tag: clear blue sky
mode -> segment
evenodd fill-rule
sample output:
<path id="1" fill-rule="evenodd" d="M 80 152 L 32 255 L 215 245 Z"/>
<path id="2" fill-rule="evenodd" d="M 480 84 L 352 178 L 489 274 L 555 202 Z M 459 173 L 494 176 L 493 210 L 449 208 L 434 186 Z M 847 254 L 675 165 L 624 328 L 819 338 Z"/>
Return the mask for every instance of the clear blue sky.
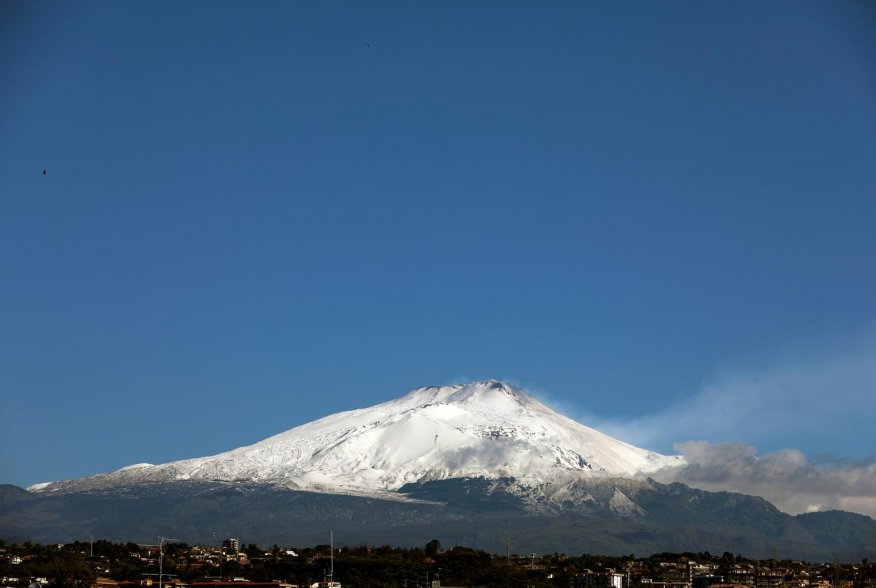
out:
<path id="1" fill-rule="evenodd" d="M 493 377 L 515 380 L 577 417 L 624 421 L 690 404 L 723 377 L 736 384 L 804 365 L 829 383 L 783 393 L 797 425 L 744 427 L 707 439 L 748 441 L 765 451 L 791 446 L 813 454 L 863 458 L 874 453 L 876 334 L 876 7 L 864 2 L 623 3 L 405 2 L 27 2 L 3 2 L 0 15 L 0 481 L 21 485 L 85 475 L 129 465 L 201 456 L 247 444 L 323 415 L 387 400 L 417 386 Z M 710 436 L 676 421 L 677 439 L 654 440 L 652 449 L 672 451 L 672 442 Z M 847 355 L 856 359 L 861 378 L 827 378 Z M 837 406 L 818 422 L 810 420 L 824 405 Z"/>

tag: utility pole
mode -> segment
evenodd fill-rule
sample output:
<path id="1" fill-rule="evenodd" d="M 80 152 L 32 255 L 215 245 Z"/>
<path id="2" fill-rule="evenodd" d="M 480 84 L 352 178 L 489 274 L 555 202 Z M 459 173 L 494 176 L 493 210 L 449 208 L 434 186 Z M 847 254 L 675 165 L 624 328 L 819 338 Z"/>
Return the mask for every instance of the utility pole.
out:
<path id="1" fill-rule="evenodd" d="M 159 588 L 163 588 L 163 545 L 165 541 L 180 541 L 182 540 L 163 537 L 159 537 Z"/>

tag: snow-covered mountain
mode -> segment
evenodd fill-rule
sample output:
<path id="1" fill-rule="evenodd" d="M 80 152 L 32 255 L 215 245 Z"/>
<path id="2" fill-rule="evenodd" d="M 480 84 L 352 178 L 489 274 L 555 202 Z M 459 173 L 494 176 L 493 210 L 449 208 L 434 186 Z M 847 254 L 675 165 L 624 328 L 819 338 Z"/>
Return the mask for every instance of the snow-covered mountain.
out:
<path id="1" fill-rule="evenodd" d="M 96 535 L 145 542 L 167 534 L 197 544 L 217 531 L 259 543 L 312 544 L 324 539 L 327 528 L 343 535 L 350 544 L 378 542 L 405 546 L 422 545 L 436 536 L 444 543 L 501 550 L 511 536 L 521 551 L 618 554 L 669 551 L 732 551 L 764 556 L 777 552 L 789 559 L 861 558 L 876 549 L 876 520 L 841 512 L 789 516 L 759 497 L 696 490 L 679 483 L 661 484 L 646 475 L 661 468 L 684 465 L 681 458 L 661 455 L 621 442 L 554 412 L 517 387 L 491 380 L 459 386 L 421 388 L 378 406 L 331 415 L 251 445 L 213 456 L 158 465 L 138 464 L 110 473 L 31 487 L 30 492 L 0 485 L 0 527 L 6 536 L 57 544 Z"/>
<path id="2" fill-rule="evenodd" d="M 136 464 L 113 472 L 69 481 L 38 484 L 29 490 L 42 493 L 102 489 L 139 483 L 180 480 L 251 481 L 324 492 L 381 495 L 390 494 L 407 484 L 461 478 L 513 479 L 525 486 L 538 486 L 581 477 L 631 477 L 682 463 L 681 458 L 641 449 L 610 437 L 555 412 L 524 391 L 506 383 L 490 380 L 463 385 L 418 388 L 399 398 L 372 407 L 335 414 L 289 430 L 255 444 L 208 457 L 177 461 L 162 465 Z"/>

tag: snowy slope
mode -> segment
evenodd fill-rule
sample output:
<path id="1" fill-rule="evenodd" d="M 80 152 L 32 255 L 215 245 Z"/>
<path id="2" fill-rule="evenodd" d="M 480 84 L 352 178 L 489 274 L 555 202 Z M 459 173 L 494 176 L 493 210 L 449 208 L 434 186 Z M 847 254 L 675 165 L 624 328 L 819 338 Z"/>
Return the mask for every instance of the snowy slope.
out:
<path id="1" fill-rule="evenodd" d="M 463 385 L 416 389 L 397 399 L 368 408 L 338 413 L 289 430 L 255 444 L 213 456 L 179 461 L 162 465 L 136 464 L 114 472 L 70 481 L 36 485 L 30 490 L 42 492 L 85 490 L 128 485 L 141 482 L 179 480 L 256 481 L 319 491 L 384 494 L 411 482 L 482 476 L 488 478 L 511 477 L 526 485 L 537 485 L 553 480 L 586 476 L 630 477 L 681 463 L 681 458 L 662 455 L 621 442 L 554 412 L 525 392 L 506 383 L 490 380 Z"/>

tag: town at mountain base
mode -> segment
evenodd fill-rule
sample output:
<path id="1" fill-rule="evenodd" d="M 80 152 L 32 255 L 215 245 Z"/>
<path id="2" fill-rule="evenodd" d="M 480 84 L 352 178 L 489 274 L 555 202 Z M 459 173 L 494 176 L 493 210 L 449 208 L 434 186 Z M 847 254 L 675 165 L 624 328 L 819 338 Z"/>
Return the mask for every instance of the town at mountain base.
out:
<path id="1" fill-rule="evenodd" d="M 462 479 L 431 482 L 404 488 L 416 501 L 382 500 L 366 497 L 297 491 L 264 484 L 188 481 L 141 484 L 121 492 L 102 491 L 45 496 L 7 485 L 0 489 L 0 534 L 8 541 L 66 542 L 91 536 L 119 541 L 152 542 L 156 536 L 171 536 L 191 543 L 206 542 L 213 536 L 239 536 L 252 543 L 306 545 L 320 542 L 329 528 L 347 544 L 420 546 L 436 536 L 446 545 L 462 545 L 502 553 L 509 543 L 517 552 L 554 553 L 648 554 L 664 551 L 728 551 L 754 557 L 773 557 L 829 561 L 837 557 L 857 561 L 876 552 L 876 521 L 864 516 L 836 511 L 792 516 L 782 513 L 762 499 L 736 494 L 703 492 L 678 484 L 668 485 L 624 479 L 599 479 L 585 489 L 595 497 L 587 508 L 574 506 L 550 513 L 533 513 L 522 506 L 519 496 L 495 489 L 492 479 Z M 622 515 L 610 503 L 619 492 L 631 496 L 644 514 Z"/>

